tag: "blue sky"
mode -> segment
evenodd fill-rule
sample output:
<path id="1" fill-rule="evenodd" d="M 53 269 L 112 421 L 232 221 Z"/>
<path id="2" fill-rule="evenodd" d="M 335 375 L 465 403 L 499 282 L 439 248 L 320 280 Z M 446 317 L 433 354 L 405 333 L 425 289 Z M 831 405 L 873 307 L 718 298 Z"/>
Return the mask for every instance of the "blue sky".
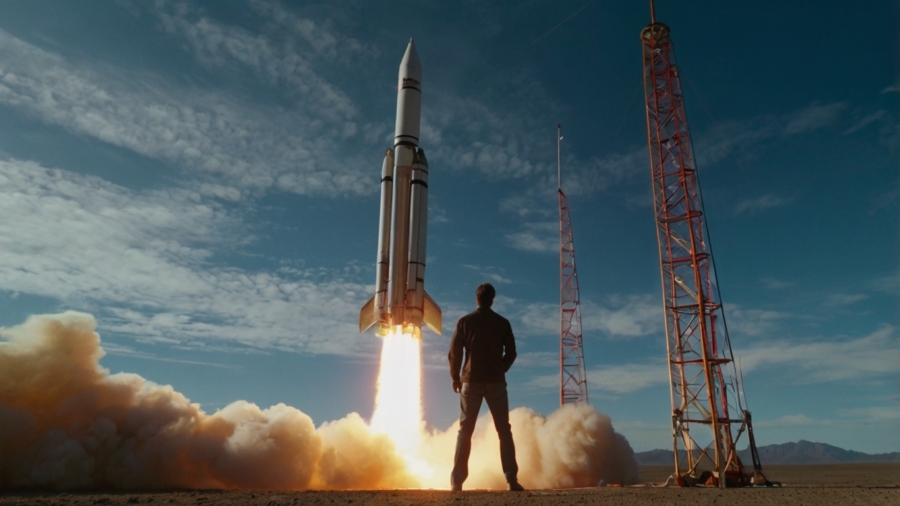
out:
<path id="1" fill-rule="evenodd" d="M 555 125 L 563 123 L 563 186 L 570 199 L 584 315 L 584 345 L 591 401 L 638 450 L 671 447 L 665 345 L 641 84 L 640 30 L 650 21 L 645 2 L 570 2 L 207 2 L 36 2 L 4 2 L 0 12 L 0 326 L 18 325 L 30 314 L 76 309 L 96 315 L 110 371 L 128 371 L 176 388 L 211 412 L 241 398 L 264 406 L 284 401 L 323 423 L 355 411 L 371 417 L 380 341 L 356 330 L 359 307 L 373 294 L 381 159 L 392 140 L 398 66 L 410 36 L 415 38 L 423 68 L 422 140 L 431 167 L 427 290 L 444 310 L 445 336 L 424 333 L 425 405 L 428 426 L 446 429 L 458 415 L 445 362 L 454 321 L 474 307 L 474 287 L 487 280 L 498 288 L 497 310 L 512 321 L 521 355 L 509 376 L 512 404 L 550 413 L 558 402 L 558 242 Z M 671 27 L 684 85 L 711 236 L 734 351 L 741 363 L 759 445 L 811 439 L 865 452 L 900 451 L 900 360 L 898 238 L 900 99 L 898 6 L 892 2 L 659 2 L 656 16 Z"/>

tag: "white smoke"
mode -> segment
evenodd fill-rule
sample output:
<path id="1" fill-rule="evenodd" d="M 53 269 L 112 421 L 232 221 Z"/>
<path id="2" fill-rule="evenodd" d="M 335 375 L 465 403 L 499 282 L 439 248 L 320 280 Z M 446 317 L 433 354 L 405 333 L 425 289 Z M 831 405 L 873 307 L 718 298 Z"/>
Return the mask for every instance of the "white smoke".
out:
<path id="1" fill-rule="evenodd" d="M 428 469 L 412 473 L 387 436 L 374 432 L 356 412 L 316 428 L 309 415 L 281 403 L 266 409 L 239 400 L 210 415 L 169 386 L 156 385 L 134 374 L 113 374 L 98 365 L 103 353 L 93 316 L 69 311 L 60 315 L 31 316 L 23 325 L 0 330 L 0 358 L 0 487 L 129 489 L 173 488 L 272 489 L 290 490 L 319 489 L 448 488 L 457 428 L 424 435 L 420 457 Z M 525 407 L 510 412 L 522 484 L 530 488 L 590 487 L 601 481 L 624 484 L 637 482 L 637 467 L 629 443 L 613 429 L 609 418 L 586 405 L 566 406 L 546 418 Z M 505 484 L 500 468 L 497 436 L 488 415 L 479 421 L 474 438 L 467 488 L 502 488 Z"/>

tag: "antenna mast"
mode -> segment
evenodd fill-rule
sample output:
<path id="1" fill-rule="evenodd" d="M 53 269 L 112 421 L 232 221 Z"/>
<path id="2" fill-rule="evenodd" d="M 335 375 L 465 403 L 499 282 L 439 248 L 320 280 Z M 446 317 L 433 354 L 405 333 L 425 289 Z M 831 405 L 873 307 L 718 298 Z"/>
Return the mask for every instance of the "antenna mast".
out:
<path id="1" fill-rule="evenodd" d="M 562 138 L 561 133 L 561 124 L 557 124 L 557 157 L 558 179 L 558 189 L 561 189 L 561 142 Z"/>
<path id="2" fill-rule="evenodd" d="M 575 259 L 573 235 L 568 201 L 561 187 L 561 125 L 557 124 L 558 192 L 560 216 L 560 405 L 569 403 L 588 402 L 587 383 L 583 356 L 580 296 Z"/>

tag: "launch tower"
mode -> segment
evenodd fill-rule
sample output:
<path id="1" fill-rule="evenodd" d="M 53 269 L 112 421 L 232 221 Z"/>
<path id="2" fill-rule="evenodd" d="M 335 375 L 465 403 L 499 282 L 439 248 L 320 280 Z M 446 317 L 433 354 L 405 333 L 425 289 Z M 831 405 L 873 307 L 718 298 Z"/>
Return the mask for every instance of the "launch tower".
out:
<path id="1" fill-rule="evenodd" d="M 748 482 L 736 450 L 736 442 L 746 429 L 754 467 L 751 483 L 768 483 L 762 475 L 753 437 L 750 415 L 741 400 L 739 380 L 734 363 L 705 222 L 703 205 L 675 55 L 668 25 L 656 22 L 651 0 L 651 22 L 641 33 L 648 142 L 652 175 L 654 207 L 659 251 L 671 395 L 673 447 L 675 458 L 675 477 L 679 485 L 708 484 L 722 487 L 743 485 Z"/>
<path id="2" fill-rule="evenodd" d="M 561 132 L 561 125 L 557 125 L 557 136 L 558 158 L 558 192 L 560 216 L 560 405 L 579 402 L 588 402 L 587 384 L 583 356 L 580 296 L 575 259 L 573 235 L 568 201 L 561 187 L 561 160 L 560 156 Z"/>

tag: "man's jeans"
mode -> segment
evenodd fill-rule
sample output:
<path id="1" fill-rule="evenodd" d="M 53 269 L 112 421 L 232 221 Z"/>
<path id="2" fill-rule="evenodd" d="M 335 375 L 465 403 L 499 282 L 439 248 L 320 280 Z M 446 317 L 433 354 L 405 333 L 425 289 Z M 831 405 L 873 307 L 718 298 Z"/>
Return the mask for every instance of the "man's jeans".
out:
<path id="1" fill-rule="evenodd" d="M 458 434 L 453 470 L 451 476 L 451 485 L 461 486 L 468 476 L 468 461 L 471 449 L 471 440 L 480 408 L 482 403 L 482 399 L 486 400 L 499 436 L 502 469 L 508 483 L 516 483 L 518 469 L 515 456 L 515 448 L 509 422 L 509 407 L 506 383 L 463 383 L 460 395 L 460 428 Z"/>

